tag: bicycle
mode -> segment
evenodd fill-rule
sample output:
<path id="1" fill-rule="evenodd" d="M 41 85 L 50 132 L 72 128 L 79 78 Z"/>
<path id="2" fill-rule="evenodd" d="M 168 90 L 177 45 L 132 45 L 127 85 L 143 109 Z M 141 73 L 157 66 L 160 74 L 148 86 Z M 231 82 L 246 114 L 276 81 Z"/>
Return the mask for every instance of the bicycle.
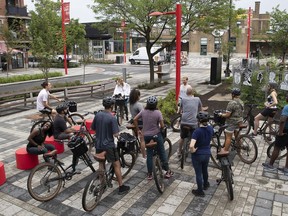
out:
<path id="1" fill-rule="evenodd" d="M 227 190 L 229 199 L 232 201 L 234 198 L 234 193 L 232 184 L 234 183 L 233 180 L 233 172 L 231 168 L 233 158 L 229 158 L 229 155 L 221 155 L 221 156 L 217 154 L 217 156 L 216 158 L 219 162 L 219 168 L 220 168 L 222 172 L 221 174 L 221 178 L 216 180 L 218 186 L 224 179 L 226 186 Z M 214 130 L 214 136 L 215 136 L 217 141 L 217 145 L 216 147 L 217 149 L 217 153 L 221 150 L 222 146 L 220 140 L 221 131 L 218 130 Z"/>
<path id="2" fill-rule="evenodd" d="M 76 110 L 75 109 L 74 103 L 72 107 L 71 105 L 72 105 L 71 101 L 67 101 L 69 102 L 64 102 L 67 104 L 68 108 L 67 118 L 71 119 L 72 125 L 76 125 L 81 124 L 84 118 L 84 116 L 79 113 L 71 112 Z M 42 124 L 48 120 L 52 122 L 54 121 L 51 114 L 53 112 L 49 109 L 44 109 L 40 111 L 38 111 L 42 114 L 43 118 L 39 120 L 35 121 L 37 122 L 32 122 L 32 126 L 30 130 L 31 133 L 35 128 L 39 128 Z"/>
<path id="3" fill-rule="evenodd" d="M 230 154 L 233 155 L 233 159 L 237 153 L 241 161 L 247 164 L 251 164 L 257 159 L 258 153 L 258 148 L 255 141 L 254 140 L 250 135 L 245 134 L 241 134 L 242 129 L 247 127 L 247 125 L 242 124 L 244 125 L 238 125 L 239 129 L 238 136 L 231 139 Z M 215 118 L 214 119 L 216 124 L 214 126 L 214 130 L 218 131 L 217 136 L 215 135 L 213 136 L 211 146 L 210 145 L 211 153 L 211 159 L 217 168 L 221 168 L 217 160 L 218 139 L 219 139 L 219 143 L 223 143 L 223 144 L 221 144 L 222 149 L 224 147 L 224 143 L 225 138 L 222 141 L 222 137 L 224 130 L 228 125 L 223 124 L 223 119 L 225 118 L 220 117 L 216 118 L 216 114 L 220 112 L 216 111 L 214 113 Z M 225 132 L 224 135 L 225 136 Z"/>
<path id="4" fill-rule="evenodd" d="M 28 192 L 35 200 L 43 202 L 48 201 L 54 198 L 59 192 L 62 186 L 62 180 L 63 182 L 63 188 L 65 185 L 65 180 L 70 181 L 75 174 L 81 174 L 75 170 L 75 168 L 79 159 L 83 160 L 86 165 L 89 166 L 92 172 L 96 172 L 92 164 L 92 162 L 87 152 L 88 150 L 87 145 L 83 139 L 80 135 L 80 132 L 76 132 L 78 133 L 69 141 L 68 146 L 73 154 L 72 164 L 66 168 L 62 167 L 65 166 L 53 155 L 54 163 L 45 162 L 40 164 L 33 168 L 28 177 L 27 184 Z"/>
<path id="5" fill-rule="evenodd" d="M 180 166 L 182 170 L 184 167 L 184 163 L 185 163 L 188 156 L 190 143 L 191 141 L 192 132 L 195 131 L 193 130 L 195 129 L 190 126 L 183 126 L 184 129 L 189 131 L 189 136 L 185 138 L 184 139 L 182 148 L 181 152 L 180 161 Z"/>
<path id="6" fill-rule="evenodd" d="M 126 102 L 127 104 L 127 98 L 123 97 L 120 95 L 114 95 L 115 103 L 114 110 L 118 125 L 121 126 L 124 118 L 124 110 L 126 115 L 126 119 L 128 122 L 128 108 Z"/>
<path id="7" fill-rule="evenodd" d="M 268 122 L 268 118 L 267 116 L 259 128 L 257 132 L 257 134 L 263 135 L 265 141 L 269 144 L 273 143 L 275 140 L 275 136 L 278 132 L 279 128 L 279 120 L 274 118 L 273 119 L 271 123 Z M 246 104 L 247 108 L 248 106 L 248 111 L 246 115 L 243 119 L 243 123 L 248 125 L 247 128 L 242 130 L 243 133 L 245 134 L 249 134 L 250 130 L 253 129 L 254 131 L 254 121 L 255 117 L 253 114 L 253 109 L 254 109 L 259 105 L 253 104 Z"/>
<path id="8" fill-rule="evenodd" d="M 177 113 L 175 117 L 171 120 L 171 128 L 172 128 L 174 132 L 180 132 L 180 125 L 182 114 L 178 113 Z"/>
<path id="9" fill-rule="evenodd" d="M 87 182 L 83 192 L 82 199 L 82 205 L 84 210 L 87 211 L 91 211 L 97 206 L 101 199 L 102 195 L 106 190 L 108 187 L 111 188 L 113 187 L 112 180 L 116 180 L 113 163 L 112 165 L 112 162 L 107 171 L 106 168 L 106 164 L 104 163 L 104 169 L 103 171 L 99 170 L 95 173 L 91 179 Z M 118 145 L 117 150 L 119 154 L 119 161 L 121 166 L 121 170 L 122 178 L 126 177 L 131 170 L 135 163 L 136 158 L 135 157 L 131 152 L 129 152 L 127 148 L 122 146 L 123 145 Z M 100 162 L 105 162 L 106 160 L 105 158 L 104 160 L 96 154 L 95 157 L 94 157 L 96 161 Z M 127 159 L 126 157 L 128 154 L 130 158 L 131 156 L 130 162 L 131 160 L 129 167 L 127 164 Z M 125 171 L 124 167 L 128 167 Z M 124 158 L 125 155 L 125 160 Z"/>

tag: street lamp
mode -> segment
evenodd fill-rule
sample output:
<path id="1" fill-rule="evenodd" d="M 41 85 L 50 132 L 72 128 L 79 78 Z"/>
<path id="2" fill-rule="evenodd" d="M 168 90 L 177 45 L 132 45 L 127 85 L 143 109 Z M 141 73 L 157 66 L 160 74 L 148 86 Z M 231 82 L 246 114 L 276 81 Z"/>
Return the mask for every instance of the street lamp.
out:
<path id="1" fill-rule="evenodd" d="M 149 16 L 153 16 L 170 15 L 175 15 L 176 17 L 176 101 L 178 101 L 178 98 L 180 90 L 181 64 L 181 25 L 182 7 L 181 5 L 178 1 L 176 4 L 176 11 L 160 12 L 153 12 L 149 14 Z"/>
<path id="2" fill-rule="evenodd" d="M 228 48 L 227 59 L 227 63 L 226 68 L 224 72 L 225 73 L 225 77 L 229 77 L 231 72 L 229 68 L 230 64 L 230 55 L 231 49 L 230 51 L 231 47 L 230 49 L 231 32 L 231 24 L 232 8 L 232 0 L 230 0 L 229 7 L 230 5 L 229 12 L 228 27 Z"/>

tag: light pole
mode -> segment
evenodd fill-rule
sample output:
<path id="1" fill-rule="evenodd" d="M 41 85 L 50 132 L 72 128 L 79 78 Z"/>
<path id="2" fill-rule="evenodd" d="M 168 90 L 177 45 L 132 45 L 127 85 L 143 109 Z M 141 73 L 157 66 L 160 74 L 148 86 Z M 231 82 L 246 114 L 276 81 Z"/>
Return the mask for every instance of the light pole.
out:
<path id="1" fill-rule="evenodd" d="M 69 74 L 68 73 L 67 66 L 67 60 L 66 45 L 66 39 L 65 24 L 65 19 L 64 4 L 63 0 L 61 0 L 61 7 L 62 23 L 62 35 L 64 44 L 63 46 L 64 62 L 65 75 Z"/>
<path id="2" fill-rule="evenodd" d="M 182 10 L 182 6 L 178 1 L 176 4 L 176 11 L 160 12 L 153 12 L 148 15 L 152 16 L 169 15 L 175 15 L 176 17 L 176 101 L 178 101 L 179 94 L 180 90 L 181 70 L 181 24 Z"/>
<path id="3" fill-rule="evenodd" d="M 229 77 L 231 72 L 229 67 L 230 65 L 230 55 L 231 49 L 230 45 L 231 35 L 231 24 L 232 8 L 232 0 L 230 0 L 229 7 L 230 5 L 229 10 L 228 26 L 228 48 L 227 59 L 227 63 L 226 68 L 224 72 L 225 72 L 225 77 Z"/>

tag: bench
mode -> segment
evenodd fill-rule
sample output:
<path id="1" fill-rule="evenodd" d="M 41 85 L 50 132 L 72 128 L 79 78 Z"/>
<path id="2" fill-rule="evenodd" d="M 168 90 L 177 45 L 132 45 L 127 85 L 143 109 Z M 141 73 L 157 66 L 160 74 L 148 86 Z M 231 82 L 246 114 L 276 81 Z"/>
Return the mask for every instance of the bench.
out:
<path id="1" fill-rule="evenodd" d="M 32 169 L 39 164 L 39 160 L 38 155 L 30 154 L 26 151 L 26 147 L 22 147 L 22 148 L 16 150 L 15 154 L 16 158 L 16 167 L 21 170 L 27 170 Z"/>
<path id="2" fill-rule="evenodd" d="M 172 69 L 170 64 L 166 64 L 162 65 L 158 65 L 158 70 L 154 72 L 157 74 L 158 78 L 158 82 L 160 83 L 164 80 L 166 80 L 170 79 L 170 73 L 172 70 Z"/>

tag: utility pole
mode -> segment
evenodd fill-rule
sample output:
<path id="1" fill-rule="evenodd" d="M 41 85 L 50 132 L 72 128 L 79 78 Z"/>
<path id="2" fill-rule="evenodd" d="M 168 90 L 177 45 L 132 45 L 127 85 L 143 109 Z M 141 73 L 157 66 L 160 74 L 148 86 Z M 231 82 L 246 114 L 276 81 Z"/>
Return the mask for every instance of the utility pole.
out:
<path id="1" fill-rule="evenodd" d="M 229 77 L 231 72 L 230 67 L 229 69 L 230 65 L 230 59 L 231 49 L 230 45 L 231 37 L 231 24 L 232 8 L 232 0 L 230 0 L 229 8 L 229 12 L 228 27 L 228 46 L 227 61 L 226 68 L 224 72 L 225 73 L 225 77 Z"/>

